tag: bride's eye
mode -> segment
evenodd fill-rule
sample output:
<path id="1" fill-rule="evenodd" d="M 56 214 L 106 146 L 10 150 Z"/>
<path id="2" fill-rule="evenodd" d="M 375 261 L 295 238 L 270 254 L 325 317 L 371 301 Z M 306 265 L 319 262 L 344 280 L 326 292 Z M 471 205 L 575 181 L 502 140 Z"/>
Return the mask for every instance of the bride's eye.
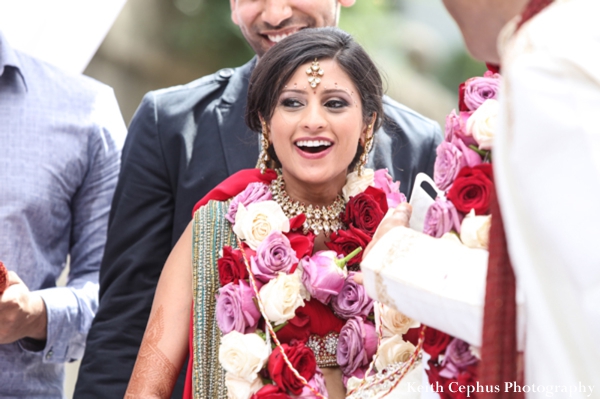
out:
<path id="1" fill-rule="evenodd" d="M 280 101 L 280 105 L 284 107 L 295 108 L 296 108 L 300 107 L 304 105 L 302 102 L 297 99 L 293 98 L 285 98 Z"/>
<path id="2" fill-rule="evenodd" d="M 327 101 L 326 101 L 324 105 L 326 107 L 334 110 L 341 109 L 349 105 L 348 102 L 342 99 L 331 99 Z"/>

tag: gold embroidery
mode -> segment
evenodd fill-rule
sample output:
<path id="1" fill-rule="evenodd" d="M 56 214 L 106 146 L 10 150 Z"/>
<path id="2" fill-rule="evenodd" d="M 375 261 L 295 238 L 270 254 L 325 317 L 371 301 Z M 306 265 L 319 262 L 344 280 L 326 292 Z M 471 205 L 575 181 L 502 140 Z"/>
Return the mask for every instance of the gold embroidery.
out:
<path id="1" fill-rule="evenodd" d="M 221 334 L 216 321 L 216 302 L 215 295 L 220 286 L 218 278 L 217 261 L 220 251 L 224 245 L 235 246 L 235 237 L 232 232 L 229 223 L 225 218 L 230 201 L 225 202 L 209 201 L 206 205 L 200 208 L 194 216 L 193 235 L 193 248 L 192 279 L 194 300 L 193 323 L 193 353 L 194 357 L 193 384 L 193 398 L 212 398 L 223 399 L 227 398 L 227 391 L 225 385 L 225 373 L 218 360 L 218 352 Z"/>

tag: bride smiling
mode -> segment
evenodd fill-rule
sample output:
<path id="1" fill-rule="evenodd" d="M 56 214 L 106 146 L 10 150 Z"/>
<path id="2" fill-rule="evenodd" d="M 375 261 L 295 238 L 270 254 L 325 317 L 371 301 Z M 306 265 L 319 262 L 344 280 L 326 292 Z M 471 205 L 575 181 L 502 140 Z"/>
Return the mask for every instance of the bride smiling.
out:
<path id="1" fill-rule="evenodd" d="M 367 246 L 387 209 L 406 201 L 384 169 L 375 171 L 365 168 L 374 133 L 382 124 L 382 84 L 379 72 L 367 54 L 349 35 L 335 28 L 306 29 L 281 41 L 260 60 L 250 79 L 246 122 L 252 130 L 262 132 L 262 151 L 257 169 L 243 171 L 231 176 L 198 203 L 193 219 L 168 258 L 157 289 L 149 322 L 126 395 L 127 398 L 168 397 L 186 357 L 190 353 L 185 397 L 206 398 L 264 398 L 315 397 L 344 398 L 347 380 L 359 379 L 370 372 L 378 338 L 373 321 L 374 303 L 352 277 L 361 259 L 360 249 Z"/>

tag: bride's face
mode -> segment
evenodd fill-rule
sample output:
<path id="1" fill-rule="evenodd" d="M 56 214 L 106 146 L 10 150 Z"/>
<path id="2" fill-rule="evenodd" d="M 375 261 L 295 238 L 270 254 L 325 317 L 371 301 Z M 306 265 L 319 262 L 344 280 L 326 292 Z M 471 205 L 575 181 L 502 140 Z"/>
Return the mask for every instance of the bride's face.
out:
<path id="1" fill-rule="evenodd" d="M 313 63 L 308 63 L 299 67 L 285 86 L 279 97 L 275 110 L 270 122 L 270 140 L 281 164 L 288 188 L 292 180 L 305 186 L 327 186 L 339 191 L 344 184 L 349 165 L 355 156 L 360 139 L 364 144 L 367 128 L 363 120 L 360 95 L 350 77 L 332 60 L 319 60 L 320 66 L 324 73 L 318 86 L 314 89 L 310 87 L 306 71 Z"/>

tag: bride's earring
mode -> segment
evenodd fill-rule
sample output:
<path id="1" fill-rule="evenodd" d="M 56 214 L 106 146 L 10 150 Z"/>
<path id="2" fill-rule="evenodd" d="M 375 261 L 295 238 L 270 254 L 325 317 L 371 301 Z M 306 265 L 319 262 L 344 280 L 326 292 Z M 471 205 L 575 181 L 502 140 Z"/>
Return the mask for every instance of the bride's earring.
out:
<path id="1" fill-rule="evenodd" d="M 367 133 L 368 137 L 365 141 L 363 152 L 360 157 L 358 165 L 358 176 L 362 176 L 365 168 L 368 161 L 368 155 L 372 147 L 373 140 L 374 134 L 368 135 L 372 128 L 372 124 L 369 124 L 367 128 Z"/>
<path id="2" fill-rule="evenodd" d="M 270 158 L 268 154 L 269 141 L 268 140 L 268 129 L 265 121 L 262 121 L 261 145 L 261 153 L 260 153 L 257 166 L 260 168 L 261 174 L 265 173 L 267 166 L 268 161 L 269 163 Z"/>

